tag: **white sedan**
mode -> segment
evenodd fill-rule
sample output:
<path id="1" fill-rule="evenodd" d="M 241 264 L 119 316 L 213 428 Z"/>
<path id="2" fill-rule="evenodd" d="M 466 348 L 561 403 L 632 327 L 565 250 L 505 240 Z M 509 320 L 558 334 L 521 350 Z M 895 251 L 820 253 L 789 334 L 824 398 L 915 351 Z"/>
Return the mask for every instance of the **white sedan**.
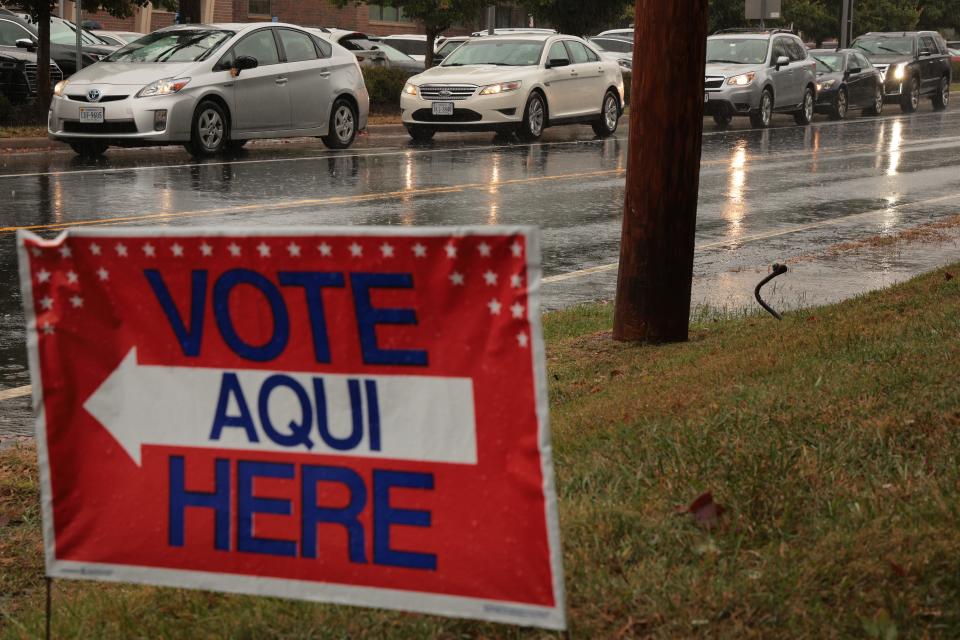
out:
<path id="1" fill-rule="evenodd" d="M 404 88 L 401 98 L 402 121 L 414 140 L 428 140 L 438 131 L 466 131 L 489 130 L 503 133 L 514 132 L 522 139 L 529 141 L 538 139 L 546 127 L 563 124 L 586 123 L 591 125 L 598 136 L 605 137 L 615 133 L 623 109 L 624 85 L 620 67 L 616 62 L 602 58 L 594 48 L 582 39 L 570 36 L 541 34 L 518 34 L 479 38 L 466 42 L 447 57 L 442 64 L 411 78 Z"/>

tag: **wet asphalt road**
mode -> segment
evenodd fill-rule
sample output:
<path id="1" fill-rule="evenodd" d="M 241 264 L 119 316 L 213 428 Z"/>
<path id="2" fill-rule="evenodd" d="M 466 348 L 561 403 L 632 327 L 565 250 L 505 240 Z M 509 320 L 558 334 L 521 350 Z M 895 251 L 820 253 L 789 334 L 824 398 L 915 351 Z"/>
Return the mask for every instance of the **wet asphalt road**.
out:
<path id="1" fill-rule="evenodd" d="M 626 156 L 626 125 L 614 139 L 596 141 L 587 127 L 551 129 L 541 143 L 529 145 L 485 135 L 439 135 L 433 144 L 414 146 L 398 128 L 377 130 L 346 152 L 330 152 L 320 144 L 257 144 L 236 158 L 193 162 L 181 148 L 112 151 L 100 162 L 81 162 L 69 153 L 7 153 L 0 162 L 0 390 L 28 384 L 12 228 L 31 227 L 48 236 L 71 224 L 242 225 L 434 225 L 531 224 L 543 228 L 546 307 L 556 307 L 610 295 L 615 280 Z M 888 106 L 883 116 L 833 123 L 819 117 L 812 127 L 797 127 L 788 117 L 776 117 L 774 129 L 721 131 L 705 123 L 697 238 L 695 302 L 729 309 L 748 304 L 751 287 L 767 264 L 817 252 L 836 243 L 899 230 L 960 212 L 960 108 L 936 114 L 926 102 L 918 114 L 903 117 L 895 106 Z M 834 300 L 945 261 L 942 250 L 932 255 L 867 258 L 829 267 L 814 264 L 796 275 L 803 288 L 779 296 L 785 305 Z M 0 403 L 0 434 L 10 422 L 11 401 Z"/>

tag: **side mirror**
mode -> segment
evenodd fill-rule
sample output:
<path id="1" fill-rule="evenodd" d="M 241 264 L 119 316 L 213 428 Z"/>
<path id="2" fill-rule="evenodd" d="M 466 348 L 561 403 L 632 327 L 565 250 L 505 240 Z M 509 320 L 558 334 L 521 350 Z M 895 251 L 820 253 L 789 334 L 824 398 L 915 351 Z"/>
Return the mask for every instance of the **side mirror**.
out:
<path id="1" fill-rule="evenodd" d="M 26 38 L 16 40 L 15 44 L 17 48 L 25 49 L 31 52 L 35 51 L 37 47 L 36 43 L 32 39 Z"/>
<path id="2" fill-rule="evenodd" d="M 782 67 L 789 65 L 790 59 L 786 56 L 779 56 L 776 60 L 775 65 L 778 70 Z"/>
<path id="3" fill-rule="evenodd" d="M 233 67 L 236 71 L 235 75 L 239 75 L 240 71 L 256 68 L 259 64 L 257 59 L 251 56 L 240 56 L 235 59 Z"/>
<path id="4" fill-rule="evenodd" d="M 548 63 L 547 68 L 557 68 L 571 65 L 569 59 L 564 58 L 562 59 L 550 59 Z"/>

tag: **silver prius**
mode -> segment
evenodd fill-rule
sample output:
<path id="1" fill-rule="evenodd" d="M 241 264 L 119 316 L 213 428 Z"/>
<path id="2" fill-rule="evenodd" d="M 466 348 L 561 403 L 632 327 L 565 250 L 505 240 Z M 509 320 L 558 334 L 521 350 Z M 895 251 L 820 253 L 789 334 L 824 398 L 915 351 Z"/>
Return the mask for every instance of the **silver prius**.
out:
<path id="1" fill-rule="evenodd" d="M 208 156 L 242 147 L 248 139 L 318 136 L 331 148 L 347 148 L 367 123 L 369 98 L 357 59 L 349 51 L 292 25 L 272 23 L 241 24 L 181 25 L 159 30 L 141 38 L 56 85 L 49 113 L 48 130 L 51 139 L 67 142 L 81 156 L 100 156 L 110 145 L 137 146 L 156 144 L 183 144 L 195 156 Z"/>

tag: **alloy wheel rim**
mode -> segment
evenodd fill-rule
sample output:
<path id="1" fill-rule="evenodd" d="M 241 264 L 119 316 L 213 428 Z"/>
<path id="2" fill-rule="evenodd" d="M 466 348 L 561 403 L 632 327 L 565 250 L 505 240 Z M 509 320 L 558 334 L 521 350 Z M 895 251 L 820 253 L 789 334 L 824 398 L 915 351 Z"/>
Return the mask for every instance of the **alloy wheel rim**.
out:
<path id="1" fill-rule="evenodd" d="M 812 95 L 809 90 L 805 93 L 804 104 L 804 114 L 807 121 L 811 120 L 813 116 L 813 99 Z"/>
<path id="2" fill-rule="evenodd" d="M 882 111 L 883 105 L 883 95 L 882 91 L 878 88 L 876 92 L 875 99 L 875 104 L 876 110 L 878 114 Z"/>
<path id="3" fill-rule="evenodd" d="M 911 94 L 911 104 L 915 110 L 919 104 L 920 94 L 919 88 L 919 84 L 916 80 L 912 83 Z"/>
<path id="4" fill-rule="evenodd" d="M 543 119 L 543 106 L 538 98 L 532 101 L 530 105 L 529 120 L 529 128 L 531 133 L 535 135 L 539 135 L 542 129 Z"/>
<path id="5" fill-rule="evenodd" d="M 341 106 L 337 111 L 335 117 L 335 129 L 338 136 L 341 141 L 345 141 L 349 139 L 353 132 L 354 125 L 352 112 L 347 106 Z"/>
<path id="6" fill-rule="evenodd" d="M 223 136 L 223 123 L 219 114 L 215 111 L 211 109 L 207 109 L 201 115 L 198 125 L 201 140 L 205 148 L 210 149 L 215 149 L 219 144 Z"/>
<path id="7" fill-rule="evenodd" d="M 947 106 L 949 101 L 949 84 L 945 79 L 941 81 L 942 99 L 944 106 Z"/>
<path id="8" fill-rule="evenodd" d="M 770 121 L 772 108 L 771 107 L 771 101 L 768 93 L 764 93 L 762 101 L 761 110 L 761 115 L 764 125 L 768 125 Z"/>
<path id="9" fill-rule="evenodd" d="M 608 96 L 605 109 L 606 125 L 608 129 L 612 131 L 616 125 L 617 121 L 617 106 L 616 102 L 612 96 Z"/>
<path id="10" fill-rule="evenodd" d="M 847 108 L 847 102 L 846 95 L 842 90 L 838 95 L 838 112 L 842 117 L 846 114 Z"/>

